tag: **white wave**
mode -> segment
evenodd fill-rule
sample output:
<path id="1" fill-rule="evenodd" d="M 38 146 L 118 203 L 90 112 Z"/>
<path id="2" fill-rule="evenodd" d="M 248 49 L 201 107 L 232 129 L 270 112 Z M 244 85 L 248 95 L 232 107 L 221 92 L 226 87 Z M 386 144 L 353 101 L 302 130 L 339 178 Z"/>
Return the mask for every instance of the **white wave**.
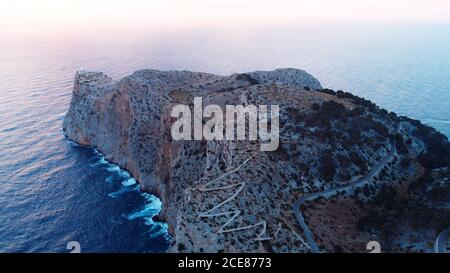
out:
<path id="1" fill-rule="evenodd" d="M 106 169 L 110 172 L 119 172 L 121 170 L 120 167 L 114 164 L 108 163 L 108 167 Z"/>
<path id="2" fill-rule="evenodd" d="M 150 203 L 145 205 L 144 208 L 136 212 L 132 213 L 127 217 L 129 221 L 130 220 L 133 220 L 137 218 L 148 217 L 152 217 L 160 213 L 160 207 L 153 205 L 155 204 Z"/>
<path id="3" fill-rule="evenodd" d="M 103 156 L 101 156 L 100 159 L 99 159 L 95 162 L 88 165 L 91 167 L 97 167 L 97 166 L 109 164 Z"/>
<path id="4" fill-rule="evenodd" d="M 127 192 L 139 190 L 139 186 L 137 185 L 133 186 L 135 187 L 121 187 L 118 191 L 110 193 L 108 195 L 113 198 L 116 198 L 123 194 Z"/>
<path id="5" fill-rule="evenodd" d="M 101 165 L 107 165 L 106 169 L 110 172 L 114 172 L 118 174 L 120 176 L 124 178 L 130 178 L 131 174 L 130 176 L 129 172 L 121 168 L 117 165 L 113 163 L 112 163 L 105 159 L 104 155 L 101 154 L 98 150 L 94 149 L 94 154 L 95 152 L 96 156 L 100 158 L 99 160 L 92 164 L 90 164 L 91 167 L 95 167 Z"/>
<path id="6" fill-rule="evenodd" d="M 119 166 L 112 163 L 107 162 L 108 166 L 106 169 L 110 172 L 116 173 L 118 175 L 123 178 L 129 179 L 133 179 L 134 180 L 131 176 L 129 172 L 119 167 Z M 128 181 L 131 182 L 131 181 L 132 180 Z"/>
<path id="7" fill-rule="evenodd" d="M 144 218 L 144 224 L 149 227 L 148 233 L 151 238 L 155 238 L 161 236 L 165 236 L 163 237 L 170 240 L 170 236 L 168 233 L 168 227 L 166 223 L 160 222 L 154 222 L 153 217 L 159 214 L 161 210 L 162 206 L 161 200 L 154 195 L 145 192 L 141 194 L 145 199 L 148 203 L 141 209 L 128 215 L 128 220 L 133 220 L 139 218 Z"/>
<path id="8" fill-rule="evenodd" d="M 152 239 L 160 236 L 164 236 L 165 239 L 170 239 L 170 236 L 168 232 L 168 225 L 165 223 L 157 222 L 153 222 L 153 224 L 154 228 L 150 229 L 149 233 L 149 237 Z"/>
<path id="9" fill-rule="evenodd" d="M 143 192 L 142 191 L 141 196 L 143 196 L 147 201 L 148 202 L 154 204 L 154 205 L 159 207 L 160 210 L 162 207 L 162 203 L 160 199 L 154 195 L 149 193 Z"/>
<path id="10" fill-rule="evenodd" d="M 130 176 L 129 172 L 125 170 L 121 169 L 118 171 L 118 175 L 124 178 L 129 178 Z"/>
<path id="11" fill-rule="evenodd" d="M 108 183 L 112 183 L 114 179 L 114 176 L 110 176 L 108 177 L 104 180 Z"/>
<path id="12" fill-rule="evenodd" d="M 130 178 L 128 179 L 123 181 L 120 183 L 124 186 L 131 186 L 136 184 L 136 180 L 134 178 Z"/>
<path id="13" fill-rule="evenodd" d="M 150 227 L 148 232 L 151 239 L 161 236 L 169 240 L 170 236 L 168 233 L 168 225 L 165 223 L 153 221 L 153 217 L 160 213 L 162 206 L 161 200 L 154 195 L 148 193 L 142 192 L 141 195 L 147 202 L 143 208 L 128 215 L 126 219 L 132 220 L 143 217 L 145 225 Z M 125 179 L 121 183 L 122 187 L 117 191 L 107 194 L 112 198 L 116 198 L 127 192 L 136 191 L 140 188 L 135 179 L 131 176 L 129 172 L 119 167 L 118 165 L 108 162 L 102 154 L 96 149 L 94 149 L 96 156 L 100 158 L 97 162 L 89 165 L 92 166 L 107 165 L 106 169 L 110 172 L 114 173 Z M 113 183 L 115 176 L 111 175 L 104 180 L 108 183 Z"/>

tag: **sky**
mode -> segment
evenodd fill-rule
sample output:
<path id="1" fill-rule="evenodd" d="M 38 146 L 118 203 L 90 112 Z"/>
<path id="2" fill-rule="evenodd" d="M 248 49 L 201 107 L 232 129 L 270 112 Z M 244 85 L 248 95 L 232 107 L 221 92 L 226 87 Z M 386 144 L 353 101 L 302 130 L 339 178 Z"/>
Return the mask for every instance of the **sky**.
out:
<path id="1" fill-rule="evenodd" d="M 161 28 L 198 26 L 261 25 L 294 25 L 348 23 L 406 23 L 429 24 L 450 24 L 450 0 L 125 0 L 0 0 L 0 29 L 4 32 L 32 32 L 50 30 L 84 29 L 88 28 L 95 29 L 99 28 L 144 26 Z"/>

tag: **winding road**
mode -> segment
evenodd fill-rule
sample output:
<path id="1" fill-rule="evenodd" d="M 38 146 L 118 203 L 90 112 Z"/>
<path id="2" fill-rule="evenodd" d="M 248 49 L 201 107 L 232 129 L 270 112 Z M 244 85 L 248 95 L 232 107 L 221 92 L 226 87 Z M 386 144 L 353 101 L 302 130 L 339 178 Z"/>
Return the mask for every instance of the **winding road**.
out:
<path id="1" fill-rule="evenodd" d="M 217 230 L 217 233 L 227 233 L 240 231 L 254 228 L 262 225 L 262 231 L 253 239 L 260 241 L 273 239 L 267 236 L 266 235 L 267 224 L 265 220 L 259 221 L 258 223 L 234 228 L 226 229 L 241 213 L 241 209 L 219 212 L 214 212 L 226 204 L 230 202 L 237 197 L 239 193 L 243 190 L 247 182 L 243 182 L 231 184 L 215 187 L 210 186 L 229 175 L 238 171 L 252 159 L 258 155 L 254 154 L 246 159 L 245 161 L 235 168 L 225 173 L 203 185 L 198 188 L 199 191 L 204 192 L 208 192 L 222 190 L 232 188 L 238 188 L 230 197 L 216 205 L 212 208 L 200 213 L 199 217 L 203 217 L 210 218 L 221 216 L 230 216 L 226 222 Z"/>
<path id="2" fill-rule="evenodd" d="M 447 246 L 448 248 L 447 240 L 449 236 L 450 232 L 450 228 L 447 228 L 439 234 L 435 242 L 434 247 L 434 252 L 437 253 L 448 253 Z"/>
<path id="3" fill-rule="evenodd" d="M 351 188 L 359 186 L 367 182 L 376 175 L 377 175 L 382 168 L 395 156 L 396 152 L 396 147 L 395 143 L 391 143 L 391 148 L 387 155 L 380 160 L 376 165 L 372 167 L 366 175 L 362 177 L 349 182 L 344 185 L 337 186 L 329 189 L 325 191 L 314 193 L 307 195 L 303 196 L 296 201 L 293 206 L 294 213 L 300 226 L 303 230 L 309 246 L 313 253 L 320 253 L 319 249 L 314 239 L 311 231 L 304 221 L 304 218 L 300 210 L 301 205 L 303 205 L 306 201 L 310 201 L 316 199 L 320 197 L 329 197 L 337 193 L 338 191 L 347 190 Z M 400 129 L 400 124 L 395 128 L 397 133 Z"/>

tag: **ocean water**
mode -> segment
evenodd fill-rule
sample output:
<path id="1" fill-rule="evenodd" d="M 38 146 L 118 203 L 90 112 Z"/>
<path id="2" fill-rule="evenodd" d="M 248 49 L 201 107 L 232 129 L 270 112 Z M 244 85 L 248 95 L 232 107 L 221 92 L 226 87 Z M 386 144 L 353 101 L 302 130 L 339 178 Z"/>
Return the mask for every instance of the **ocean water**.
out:
<path id="1" fill-rule="evenodd" d="M 320 80 L 323 86 L 348 91 L 371 100 L 386 109 L 418 119 L 433 126 L 450 137 L 450 26 L 399 25 L 395 26 L 360 26 L 342 25 L 330 27 L 266 27 L 242 29 L 213 28 L 156 30 L 150 29 L 110 32 L 76 32 L 63 35 L 35 35 L 11 37 L 0 37 L 0 252 L 68 252 L 66 246 L 69 241 L 79 241 L 82 252 L 165 252 L 169 242 L 166 224 L 152 221 L 152 217 L 158 213 L 161 203 L 157 197 L 139 191 L 139 187 L 129 174 L 105 161 L 95 150 L 77 145 L 65 139 L 62 133 L 62 120 L 70 102 L 73 79 L 76 70 L 80 68 L 103 71 L 114 78 L 124 77 L 140 67 L 168 70 L 190 70 L 226 74 L 256 70 L 267 70 L 282 67 L 294 67 L 304 69 Z"/>

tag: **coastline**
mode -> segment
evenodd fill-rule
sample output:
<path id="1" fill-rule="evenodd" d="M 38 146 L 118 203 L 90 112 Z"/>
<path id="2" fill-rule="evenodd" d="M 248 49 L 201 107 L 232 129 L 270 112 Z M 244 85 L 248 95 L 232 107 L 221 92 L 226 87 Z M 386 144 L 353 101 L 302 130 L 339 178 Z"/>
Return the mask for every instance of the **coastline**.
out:
<path id="1" fill-rule="evenodd" d="M 413 179 L 415 170 L 406 173 L 401 171 L 399 164 L 406 160 L 420 160 L 420 154 L 427 153 L 431 164 L 436 165 L 434 158 L 447 149 L 448 142 L 443 135 L 417 121 L 388 112 L 369 101 L 346 92 L 308 87 L 304 80 L 311 76 L 301 70 L 280 69 L 273 71 L 253 72 L 223 76 L 185 71 L 168 71 L 140 70 L 119 81 L 114 81 L 100 72 L 80 72 L 75 77 L 74 96 L 64 122 L 65 136 L 96 149 L 110 161 L 128 171 L 140 185 L 141 190 L 153 193 L 161 199 L 163 209 L 158 218 L 164 220 L 175 243 L 169 247 L 169 252 L 191 251 L 195 252 L 238 251 L 260 252 L 266 241 L 282 241 L 296 252 L 307 252 L 308 247 L 300 236 L 300 246 L 296 241 L 292 241 L 293 223 L 298 220 L 280 210 L 275 210 L 271 219 L 263 215 L 268 205 L 258 205 L 246 210 L 232 208 L 234 202 L 263 202 L 260 196 L 268 195 L 270 202 L 290 203 L 299 193 L 279 199 L 278 192 L 283 190 L 278 187 L 294 188 L 303 185 L 303 195 L 311 191 L 308 180 L 291 182 L 281 177 L 295 177 L 298 173 L 292 173 L 292 166 L 302 166 L 294 153 L 290 155 L 293 145 L 310 145 L 313 149 L 305 147 L 299 152 L 311 150 L 305 157 L 323 164 L 334 159 L 317 158 L 317 154 L 341 153 L 338 163 L 352 150 L 353 167 L 345 170 L 336 166 L 317 167 L 309 166 L 316 174 L 309 174 L 311 180 L 321 179 L 320 184 L 313 192 L 330 192 L 333 186 L 341 184 L 337 189 L 352 187 L 353 183 L 345 185 L 353 177 L 361 176 L 384 156 L 389 159 L 393 139 L 397 149 L 396 160 L 370 171 L 367 183 L 371 185 L 388 171 L 396 179 Z M 241 169 L 234 166 L 245 161 L 256 146 L 246 142 L 232 141 L 219 142 L 189 141 L 173 141 L 170 136 L 170 125 L 175 121 L 169 117 L 171 107 L 176 103 L 188 103 L 194 96 L 203 96 L 206 102 L 218 102 L 222 104 L 229 100 L 243 103 L 252 100 L 259 103 L 274 102 L 284 106 L 280 119 L 282 126 L 288 128 L 299 127 L 281 138 L 281 145 L 276 152 L 261 153 L 259 162 Z M 240 241 L 240 248 L 227 244 L 222 237 L 232 241 L 241 234 L 250 235 L 249 242 Z M 274 173 L 269 166 L 278 165 L 279 176 L 272 185 L 261 179 Z M 335 143 L 341 147 L 330 151 L 326 143 L 335 141 L 333 129 L 344 138 Z M 428 152 L 426 146 L 434 141 L 441 142 L 442 148 Z M 218 231 L 214 223 L 222 216 L 229 217 Z M 214 183 L 218 185 L 207 189 L 202 188 L 202 184 Z M 374 196 L 385 183 L 378 186 L 370 191 Z M 336 172 L 347 172 L 347 178 L 335 176 Z M 256 219 L 258 224 L 243 221 L 239 218 Z M 232 182 L 237 179 L 244 180 L 235 192 L 237 184 Z M 399 122 L 406 123 L 399 131 L 395 129 Z M 281 216 L 286 225 L 276 222 Z M 226 212 L 220 211 L 223 207 L 229 207 Z M 334 177 L 337 182 L 326 182 Z M 224 159 L 222 166 L 216 162 Z M 227 173 L 234 168 L 239 171 Z M 228 195 L 228 199 L 220 201 L 223 197 Z"/>

